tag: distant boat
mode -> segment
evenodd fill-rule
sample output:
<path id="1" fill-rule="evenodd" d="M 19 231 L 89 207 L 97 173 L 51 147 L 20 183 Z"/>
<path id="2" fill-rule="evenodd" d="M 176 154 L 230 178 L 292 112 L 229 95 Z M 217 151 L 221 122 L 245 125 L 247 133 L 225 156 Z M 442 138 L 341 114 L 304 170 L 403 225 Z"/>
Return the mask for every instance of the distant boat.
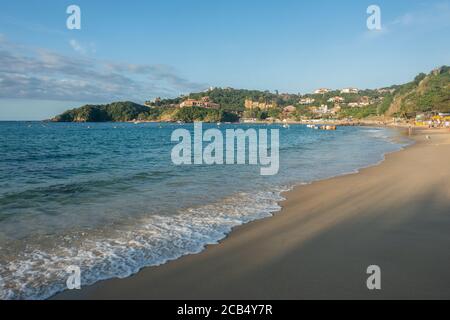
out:
<path id="1" fill-rule="evenodd" d="M 321 130 L 333 131 L 337 130 L 337 126 L 331 125 L 328 125 L 320 127 Z"/>
<path id="2" fill-rule="evenodd" d="M 220 126 L 221 124 L 221 122 L 217 122 L 217 126 Z"/>
<path id="3" fill-rule="evenodd" d="M 283 128 L 290 128 L 289 124 L 285 124 L 284 123 Z"/>

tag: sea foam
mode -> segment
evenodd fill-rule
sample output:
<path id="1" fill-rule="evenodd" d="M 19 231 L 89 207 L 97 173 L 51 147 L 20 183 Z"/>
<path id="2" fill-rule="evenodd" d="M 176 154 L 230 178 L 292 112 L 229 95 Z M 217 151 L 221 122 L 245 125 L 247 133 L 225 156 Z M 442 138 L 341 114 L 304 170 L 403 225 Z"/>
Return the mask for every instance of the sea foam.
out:
<path id="1" fill-rule="evenodd" d="M 199 253 L 208 245 L 216 244 L 221 240 L 235 227 L 252 221 L 270 216 L 281 208 L 277 203 L 283 199 L 281 193 L 288 190 L 288 187 L 279 187 L 269 191 L 261 191 L 253 193 L 239 193 L 215 203 L 181 210 L 174 215 L 151 215 L 129 224 L 114 228 L 110 226 L 103 229 L 96 229 L 91 232 L 72 232 L 56 238 L 47 239 L 57 244 L 50 249 L 43 249 L 32 245 L 33 241 L 14 259 L 0 265 L 0 274 L 7 286 L 3 289 L 1 299 L 45 299 L 65 289 L 68 275 L 65 271 L 71 265 L 80 266 L 82 274 L 82 286 L 89 285 L 101 280 L 117 277 L 122 278 L 130 276 L 146 266 L 157 266 L 185 255 Z M 44 239 L 40 239 L 35 243 L 40 243 Z"/>

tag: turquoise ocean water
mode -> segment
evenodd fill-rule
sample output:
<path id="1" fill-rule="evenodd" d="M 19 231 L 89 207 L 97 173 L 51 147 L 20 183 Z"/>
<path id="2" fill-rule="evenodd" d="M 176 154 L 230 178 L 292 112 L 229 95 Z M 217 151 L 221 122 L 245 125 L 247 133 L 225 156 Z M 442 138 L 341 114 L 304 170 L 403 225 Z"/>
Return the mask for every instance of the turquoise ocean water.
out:
<path id="1" fill-rule="evenodd" d="M 220 125 L 221 130 L 241 128 L 280 129 L 280 172 L 274 176 L 260 176 L 259 166 L 241 165 L 208 165 L 174 166 L 171 160 L 171 149 L 176 143 L 170 141 L 172 131 L 179 128 L 194 129 L 192 124 L 181 125 L 175 124 L 82 123 L 0 122 L 0 296 L 4 299 L 46 298 L 66 288 L 67 266 L 75 265 L 81 268 L 83 286 L 104 279 L 129 276 L 145 266 L 159 265 L 187 254 L 200 252 L 207 244 L 217 243 L 234 227 L 253 220 L 267 217 L 279 210 L 280 193 L 296 185 L 356 171 L 360 168 L 376 164 L 383 160 L 385 154 L 401 149 L 408 142 L 397 139 L 398 133 L 388 129 L 355 127 L 341 127 L 336 131 L 323 131 L 313 130 L 301 125 L 293 125 L 288 129 L 275 125 Z M 204 124 L 204 129 L 218 127 Z"/>

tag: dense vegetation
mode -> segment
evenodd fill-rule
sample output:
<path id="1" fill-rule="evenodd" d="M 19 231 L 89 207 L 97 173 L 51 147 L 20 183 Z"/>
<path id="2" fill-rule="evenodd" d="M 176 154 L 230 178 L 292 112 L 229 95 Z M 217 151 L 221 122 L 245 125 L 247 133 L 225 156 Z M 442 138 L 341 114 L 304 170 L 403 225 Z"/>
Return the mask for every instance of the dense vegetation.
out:
<path id="1" fill-rule="evenodd" d="M 243 114 L 244 118 L 253 118 L 259 120 L 265 120 L 269 118 L 275 119 L 279 119 L 281 115 L 281 110 L 278 108 L 272 108 L 268 110 L 264 110 L 256 109 L 246 110 Z"/>
<path id="2" fill-rule="evenodd" d="M 189 108 L 183 108 L 178 110 L 174 115 L 174 120 L 178 121 L 189 122 L 199 121 L 206 122 L 235 122 L 239 121 L 239 117 L 235 114 L 222 110 L 208 109 L 200 107 L 193 107 Z"/>
<path id="3" fill-rule="evenodd" d="M 392 98 L 392 102 L 386 111 L 388 115 L 406 116 L 417 113 L 434 111 L 435 112 L 450 112 L 450 67 L 444 66 L 432 71 L 429 75 L 419 74 L 412 82 L 399 86 L 395 86 L 396 90 L 394 97 Z"/>
<path id="4" fill-rule="evenodd" d="M 366 118 L 370 116 L 374 116 L 378 115 L 377 108 L 377 107 L 373 105 L 369 105 L 371 106 L 367 106 L 358 108 L 344 108 L 339 115 L 340 118 L 350 118 L 361 119 Z"/>
<path id="5" fill-rule="evenodd" d="M 122 121 L 130 121 L 138 118 L 139 115 L 143 113 L 148 112 L 149 108 L 148 107 L 131 102 L 114 102 L 114 103 L 103 105 L 86 105 L 79 108 L 67 111 L 53 119 L 54 121 L 63 122 L 102 122 L 113 121 L 117 122 Z"/>
<path id="6" fill-rule="evenodd" d="M 244 104 L 246 99 L 249 99 L 260 102 L 272 102 L 279 106 L 289 105 L 291 103 L 297 103 L 299 95 L 288 95 L 291 97 L 291 101 L 284 99 L 279 95 L 266 91 L 250 90 L 227 88 L 216 88 L 204 92 L 192 93 L 186 96 L 180 97 L 173 99 L 165 99 L 154 101 L 148 101 L 146 104 L 157 107 L 166 107 L 178 104 L 185 99 L 192 99 L 199 100 L 204 97 L 209 97 L 210 100 L 220 105 L 222 110 L 235 112 L 237 111 L 242 112 L 245 108 Z"/>

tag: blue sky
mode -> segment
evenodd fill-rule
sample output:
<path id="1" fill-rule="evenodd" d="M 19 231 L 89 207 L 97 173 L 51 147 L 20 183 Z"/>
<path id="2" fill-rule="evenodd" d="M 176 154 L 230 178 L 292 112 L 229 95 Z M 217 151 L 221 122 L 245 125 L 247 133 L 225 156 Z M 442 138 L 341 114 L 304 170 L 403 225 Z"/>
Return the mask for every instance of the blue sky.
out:
<path id="1" fill-rule="evenodd" d="M 66 1 L 2 1 L 0 13 L 0 120 L 27 120 L 48 118 L 71 107 L 76 107 L 84 103 L 103 103 L 115 100 L 130 100 L 139 102 L 159 96 L 173 96 L 214 86 L 256 89 L 297 93 L 307 93 L 318 87 L 340 88 L 350 86 L 373 88 L 409 81 L 419 72 L 427 72 L 438 66 L 450 63 L 450 0 L 422 1 L 409 0 L 383 1 L 370 0 L 316 1 L 282 0 L 273 1 L 241 0 L 227 0 L 91 1 L 78 0 Z M 81 30 L 67 30 L 66 25 L 66 7 L 76 3 L 81 9 Z M 369 31 L 366 25 L 368 5 L 381 6 L 382 31 Z"/>

